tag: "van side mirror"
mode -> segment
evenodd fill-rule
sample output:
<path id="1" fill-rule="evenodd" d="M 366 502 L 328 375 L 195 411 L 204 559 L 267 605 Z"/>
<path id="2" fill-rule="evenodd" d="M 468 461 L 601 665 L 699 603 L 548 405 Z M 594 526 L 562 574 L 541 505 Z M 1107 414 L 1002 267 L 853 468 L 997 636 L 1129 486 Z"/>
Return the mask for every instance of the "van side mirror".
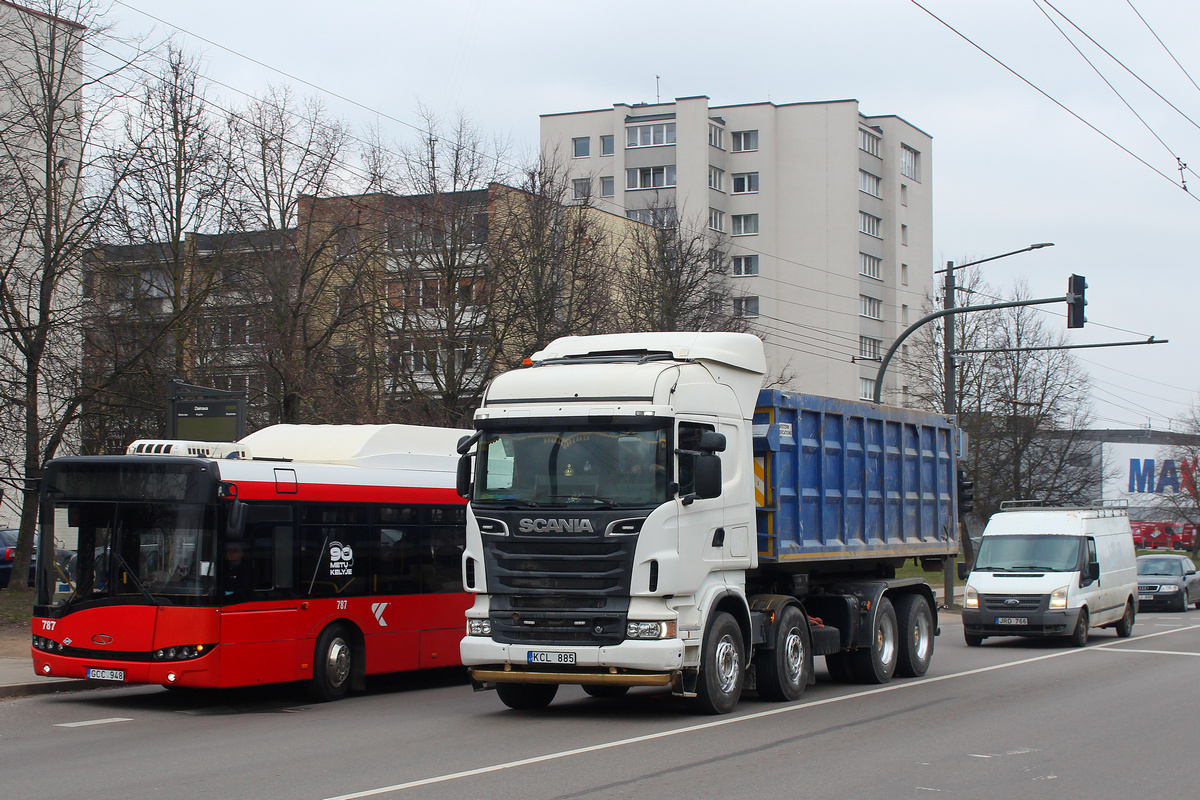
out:
<path id="1" fill-rule="evenodd" d="M 1100 575 L 1100 569 L 1098 561 L 1091 561 L 1086 566 L 1081 575 L 1080 586 L 1087 586 L 1099 579 Z"/>
<path id="2" fill-rule="evenodd" d="M 957 572 L 959 580 L 965 580 L 969 577 L 971 570 L 971 565 L 966 562 L 958 562 L 957 567 Z"/>
<path id="3" fill-rule="evenodd" d="M 456 486 L 457 493 L 462 497 L 467 498 L 471 495 L 472 485 L 472 456 L 468 453 L 464 453 L 460 458 L 457 465 Z"/>

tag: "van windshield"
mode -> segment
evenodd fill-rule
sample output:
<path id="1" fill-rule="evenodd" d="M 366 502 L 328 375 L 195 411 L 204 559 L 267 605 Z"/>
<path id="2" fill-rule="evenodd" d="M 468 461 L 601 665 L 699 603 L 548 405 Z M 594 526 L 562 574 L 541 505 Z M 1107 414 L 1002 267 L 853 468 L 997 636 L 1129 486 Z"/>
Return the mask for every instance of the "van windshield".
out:
<path id="1" fill-rule="evenodd" d="M 1006 534 L 985 536 L 982 541 L 974 569 L 982 571 L 1022 571 L 1065 572 L 1078 570 L 1082 545 L 1082 537 L 1057 535 Z"/>

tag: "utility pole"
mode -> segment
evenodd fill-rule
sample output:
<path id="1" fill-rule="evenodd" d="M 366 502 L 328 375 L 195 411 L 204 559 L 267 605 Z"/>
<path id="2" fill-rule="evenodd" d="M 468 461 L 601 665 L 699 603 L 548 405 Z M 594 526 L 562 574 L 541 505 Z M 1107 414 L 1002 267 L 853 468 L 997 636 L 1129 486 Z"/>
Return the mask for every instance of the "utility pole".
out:
<path id="1" fill-rule="evenodd" d="M 956 415 L 956 401 L 955 318 L 953 311 L 956 305 L 956 287 L 953 261 L 947 261 L 944 282 L 944 309 L 948 310 L 943 329 L 943 341 L 944 351 L 943 368 L 944 390 L 944 413 L 948 416 Z M 956 565 L 955 560 L 947 559 L 944 563 L 944 606 L 952 609 L 954 605 L 954 576 Z M 955 520 L 960 541 L 963 539 L 964 526 L 959 515 Z"/>

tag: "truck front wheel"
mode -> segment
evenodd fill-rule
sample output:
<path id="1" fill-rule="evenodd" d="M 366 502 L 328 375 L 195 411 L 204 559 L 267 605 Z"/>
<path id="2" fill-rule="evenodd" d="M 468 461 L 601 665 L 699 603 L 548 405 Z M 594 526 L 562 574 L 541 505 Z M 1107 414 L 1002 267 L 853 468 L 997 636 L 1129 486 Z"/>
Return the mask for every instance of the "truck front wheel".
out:
<path id="1" fill-rule="evenodd" d="M 896 612 L 889 598 L 884 597 L 879 600 L 872 632 L 871 644 L 869 648 L 857 650 L 850 655 L 856 676 L 860 683 L 869 684 L 883 684 L 891 679 L 896 669 L 898 652 L 898 634 Z"/>
<path id="2" fill-rule="evenodd" d="M 762 651 L 755 659 L 758 693 L 763 699 L 775 701 L 788 701 L 798 699 L 806 688 L 811 670 L 811 659 L 807 627 L 802 614 L 796 606 L 789 606 L 782 611 L 776 634 L 773 649 Z"/>
<path id="3" fill-rule="evenodd" d="M 550 705 L 556 694 L 559 687 L 555 684 L 499 683 L 496 688 L 501 701 L 508 707 L 515 710 L 536 710 L 544 708 Z"/>
<path id="4" fill-rule="evenodd" d="M 900 636 L 899 659 L 896 668 L 897 673 L 905 677 L 921 677 L 926 673 L 931 662 L 934 646 L 934 627 L 932 610 L 926 598 L 918 594 L 906 594 L 897 598 L 895 608 Z"/>
<path id="5" fill-rule="evenodd" d="M 730 712 L 740 699 L 744 681 L 745 647 L 741 630 L 734 618 L 726 612 L 719 612 L 714 618 L 705 641 L 698 684 L 697 701 L 701 711 L 710 714 L 724 714 Z"/>

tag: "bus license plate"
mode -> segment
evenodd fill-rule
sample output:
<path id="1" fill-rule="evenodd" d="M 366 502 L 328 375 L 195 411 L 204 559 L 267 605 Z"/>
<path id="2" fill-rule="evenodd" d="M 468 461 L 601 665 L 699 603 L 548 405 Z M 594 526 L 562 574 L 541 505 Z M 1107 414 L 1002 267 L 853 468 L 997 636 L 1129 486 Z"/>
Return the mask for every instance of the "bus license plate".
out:
<path id="1" fill-rule="evenodd" d="M 1028 625 L 1028 618 L 997 617 L 996 624 L 1003 625 Z"/>
<path id="2" fill-rule="evenodd" d="M 124 670 L 118 670 L 94 668 L 87 669 L 87 678 L 94 680 L 124 682 L 125 678 L 125 674 Z"/>
<path id="3" fill-rule="evenodd" d="M 528 664 L 553 665 L 572 665 L 576 664 L 575 652 L 532 651 L 528 651 Z"/>

